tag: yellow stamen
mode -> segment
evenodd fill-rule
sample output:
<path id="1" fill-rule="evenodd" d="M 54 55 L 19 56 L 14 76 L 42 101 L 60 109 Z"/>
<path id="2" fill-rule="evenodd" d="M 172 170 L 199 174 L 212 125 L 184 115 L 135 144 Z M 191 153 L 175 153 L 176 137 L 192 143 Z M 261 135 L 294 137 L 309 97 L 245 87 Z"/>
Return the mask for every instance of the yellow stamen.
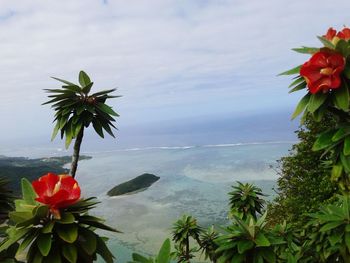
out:
<path id="1" fill-rule="evenodd" d="M 333 69 L 329 67 L 325 68 L 324 68 L 320 70 L 320 73 L 324 75 L 327 75 L 328 76 L 333 74 Z"/>

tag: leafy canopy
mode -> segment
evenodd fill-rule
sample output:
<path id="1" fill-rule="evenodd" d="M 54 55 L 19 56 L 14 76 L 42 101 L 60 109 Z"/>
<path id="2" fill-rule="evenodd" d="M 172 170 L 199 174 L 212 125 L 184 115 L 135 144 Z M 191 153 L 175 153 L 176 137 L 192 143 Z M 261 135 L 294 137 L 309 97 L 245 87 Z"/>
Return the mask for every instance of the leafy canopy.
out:
<path id="1" fill-rule="evenodd" d="M 113 137 L 115 137 L 111 127 L 116 128 L 113 123 L 116 119 L 112 118 L 120 116 L 110 106 L 106 104 L 106 99 L 120 97 L 109 95 L 117 89 L 106 90 L 90 94 L 93 83 L 88 75 L 84 71 L 80 71 L 79 76 L 79 84 L 77 84 L 61 79 L 53 77 L 55 79 L 63 83 L 62 89 L 45 89 L 50 95 L 48 97 L 52 99 L 42 104 L 51 104 L 51 106 L 56 112 L 54 120 L 56 123 L 52 136 L 52 141 L 60 130 L 62 139 L 66 136 L 65 146 L 68 148 L 73 138 L 77 137 L 84 127 L 89 127 L 91 123 L 94 129 L 100 137 L 104 138 L 104 130 Z"/>

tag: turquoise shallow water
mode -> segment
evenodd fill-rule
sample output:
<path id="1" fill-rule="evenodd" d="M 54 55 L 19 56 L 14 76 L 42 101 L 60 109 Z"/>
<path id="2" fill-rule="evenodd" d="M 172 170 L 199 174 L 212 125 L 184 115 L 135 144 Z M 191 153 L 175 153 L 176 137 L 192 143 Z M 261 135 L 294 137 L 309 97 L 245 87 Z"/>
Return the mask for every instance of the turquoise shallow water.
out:
<path id="1" fill-rule="evenodd" d="M 84 197 L 96 196 L 101 204 L 91 212 L 105 218 L 108 224 L 122 231 L 122 234 L 111 234 L 107 232 L 100 233 L 109 237 L 109 246 L 117 258 L 116 262 L 125 263 L 131 259 L 132 252 L 155 254 L 159 249 L 164 239 L 170 236 L 170 228 L 173 222 L 183 214 L 190 214 L 196 217 L 200 225 L 204 226 L 227 223 L 228 199 L 228 193 L 232 184 L 237 181 L 254 181 L 272 198 L 273 190 L 277 176 L 274 168 L 277 160 L 286 155 L 293 142 L 269 142 L 265 143 L 232 144 L 178 147 L 154 147 L 107 151 L 103 152 L 82 152 L 94 158 L 79 162 L 77 177 Z M 105 193 L 114 186 L 146 172 L 160 176 L 160 180 L 145 191 L 136 194 L 110 198 Z M 2 149 L 0 153 L 9 156 L 27 156 L 32 158 L 59 155 L 66 155 L 70 153 L 52 148 Z"/>
<path id="2" fill-rule="evenodd" d="M 155 253 L 165 238 L 169 236 L 171 224 L 184 213 L 190 214 L 196 217 L 201 225 L 206 226 L 212 224 L 227 224 L 227 194 L 230 190 L 230 186 L 236 181 L 254 181 L 271 197 L 277 174 L 270 166 L 276 166 L 276 160 L 288 154 L 291 143 L 287 142 L 274 143 L 222 145 L 199 147 L 186 147 L 133 149 L 93 153 L 85 153 L 93 156 L 93 159 L 80 162 L 77 177 L 83 190 L 83 196 L 96 196 L 101 202 L 100 206 L 93 213 L 105 217 L 108 224 L 121 230 L 123 234 L 112 235 L 104 233 L 110 237 L 109 245 L 117 257 L 117 262 L 127 262 L 130 258 L 132 251 Z M 106 196 L 106 192 L 114 186 L 146 172 L 152 173 L 161 177 L 161 179 L 145 191 L 132 195 L 111 198 Z"/>

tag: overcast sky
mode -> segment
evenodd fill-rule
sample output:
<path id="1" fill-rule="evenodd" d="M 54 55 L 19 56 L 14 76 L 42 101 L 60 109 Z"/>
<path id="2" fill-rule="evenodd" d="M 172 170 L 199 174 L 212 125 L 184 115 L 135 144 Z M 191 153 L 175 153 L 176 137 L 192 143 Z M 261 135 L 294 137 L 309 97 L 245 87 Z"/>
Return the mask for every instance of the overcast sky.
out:
<path id="1" fill-rule="evenodd" d="M 236 115 L 268 111 L 292 110 L 301 94 L 288 95 L 287 88 L 290 78 L 275 77 L 280 72 L 305 61 L 307 56 L 291 52 L 291 48 L 303 45 L 314 46 L 319 44 L 315 36 L 324 34 L 330 25 L 339 29 L 342 25 L 349 23 L 350 1 L 290 0 L 234 0 L 230 1 L 214 0 L 156 0 L 132 1 L 72 0 L 68 1 L 46 0 L 0 0 L 0 136 L 2 141 L 37 135 L 50 137 L 52 127 L 51 122 L 53 114 L 49 107 L 39 105 L 46 100 L 43 88 L 59 88 L 59 83 L 49 77 L 54 76 L 76 81 L 79 70 L 85 70 L 95 83 L 95 90 L 118 87 L 118 93 L 124 97 L 109 102 L 121 115 L 118 126 L 122 128 L 132 124 L 151 123 L 166 120 L 177 122 L 183 119 Z"/>

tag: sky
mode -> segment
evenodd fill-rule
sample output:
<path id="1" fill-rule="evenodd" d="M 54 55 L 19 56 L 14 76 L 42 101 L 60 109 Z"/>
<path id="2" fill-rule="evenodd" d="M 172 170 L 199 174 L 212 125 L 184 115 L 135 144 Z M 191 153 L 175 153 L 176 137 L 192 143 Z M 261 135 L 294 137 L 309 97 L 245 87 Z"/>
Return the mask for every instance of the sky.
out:
<path id="1" fill-rule="evenodd" d="M 287 88 L 291 78 L 275 76 L 280 72 L 302 63 L 308 59 L 307 55 L 294 53 L 289 49 L 303 45 L 320 46 L 315 35 L 323 35 L 330 26 L 340 28 L 349 21 L 350 0 L 323 1 L 315 0 L 268 0 L 264 1 L 258 0 L 141 0 L 137 1 L 87 0 L 62 1 L 48 0 L 0 0 L 0 123 L 0 143 L 37 137 L 45 138 L 49 141 L 52 127 L 53 113 L 49 106 L 40 106 L 46 99 L 45 88 L 57 88 L 61 85 L 49 76 L 58 77 L 76 82 L 80 70 L 86 71 L 94 82 L 94 91 L 118 87 L 117 94 L 124 97 L 108 101 L 121 116 L 117 123 L 121 134 L 132 127 L 156 126 L 163 123 L 179 124 L 190 123 L 194 120 L 206 120 L 215 123 L 216 119 L 261 115 L 265 113 L 284 112 L 291 114 L 301 94 L 290 95 Z"/>

